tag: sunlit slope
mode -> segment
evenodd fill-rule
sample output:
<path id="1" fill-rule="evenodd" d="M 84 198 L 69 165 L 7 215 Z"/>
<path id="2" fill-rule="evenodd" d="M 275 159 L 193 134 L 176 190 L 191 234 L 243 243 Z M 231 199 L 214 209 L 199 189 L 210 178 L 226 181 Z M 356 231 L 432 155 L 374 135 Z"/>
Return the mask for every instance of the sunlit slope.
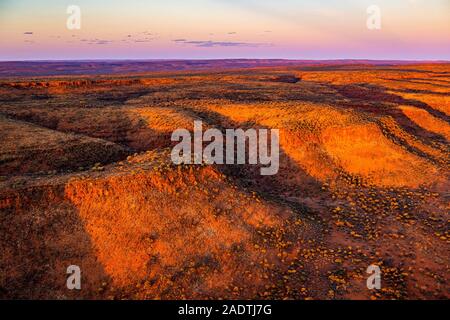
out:
<path id="1" fill-rule="evenodd" d="M 65 264 L 75 264 L 81 266 L 86 287 L 84 295 L 88 297 L 96 292 L 101 296 L 155 298 L 261 297 L 286 294 L 283 287 L 267 286 L 267 279 L 297 281 L 286 262 L 295 260 L 287 254 L 308 238 L 313 239 L 317 230 L 314 221 L 309 222 L 291 208 L 266 201 L 255 193 L 241 189 L 214 167 L 172 166 L 167 153 L 148 152 L 117 165 L 108 166 L 105 171 L 94 174 L 59 178 L 8 190 L 1 194 L 1 207 L 4 212 L 14 213 L 9 222 L 8 231 L 21 229 L 29 236 L 21 238 L 19 248 L 3 237 L 4 252 L 0 264 L 12 273 L 1 281 L 4 287 L 16 286 L 17 296 L 42 297 L 39 290 L 28 291 L 26 283 L 23 288 L 18 285 L 26 276 L 34 273 L 41 275 L 34 280 L 37 285 L 48 290 L 45 294 L 50 297 L 58 297 L 65 289 L 57 284 L 60 280 L 63 284 Z M 41 259 L 30 259 L 37 249 L 40 253 Z M 2 217 L 2 226 L 6 229 L 6 216 Z M 22 266 L 20 261 L 27 261 L 27 266 Z"/>
<path id="2" fill-rule="evenodd" d="M 281 128 L 281 145 L 285 152 L 302 168 L 312 176 L 324 182 L 334 179 L 339 172 L 343 170 L 349 174 L 361 177 L 365 180 L 379 186 L 404 186 L 417 187 L 422 184 L 427 184 L 440 178 L 439 167 L 435 165 L 425 157 L 421 157 L 409 151 L 383 132 L 383 118 L 369 116 L 339 109 L 330 106 L 309 104 L 282 106 L 252 106 L 246 108 L 242 105 L 214 106 L 210 109 L 243 125 L 247 123 L 256 123 L 262 127 L 275 128 Z M 444 155 L 431 147 L 421 146 L 425 150 L 443 157 Z M 400 133 L 392 133 L 393 137 L 397 134 L 407 134 L 400 129 Z M 443 129 L 445 123 L 440 123 Z"/>

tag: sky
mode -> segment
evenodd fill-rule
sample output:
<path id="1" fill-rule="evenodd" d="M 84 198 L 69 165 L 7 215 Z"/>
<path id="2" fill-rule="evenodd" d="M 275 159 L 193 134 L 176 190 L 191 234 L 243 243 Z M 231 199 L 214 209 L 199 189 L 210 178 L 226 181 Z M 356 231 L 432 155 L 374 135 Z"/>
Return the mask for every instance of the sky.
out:
<path id="1" fill-rule="evenodd" d="M 333 59 L 388 59 L 411 60 L 450 60 L 450 0 L 125 0 L 0 0 L 0 60 L 136 59 L 205 59 L 238 58 Z M 80 8 L 80 29 L 69 29 L 66 24 L 69 17 L 67 7 L 74 4 Z M 379 8 L 381 29 L 371 29 L 367 28 L 367 20 L 376 17 L 366 9 L 374 5 Z"/>

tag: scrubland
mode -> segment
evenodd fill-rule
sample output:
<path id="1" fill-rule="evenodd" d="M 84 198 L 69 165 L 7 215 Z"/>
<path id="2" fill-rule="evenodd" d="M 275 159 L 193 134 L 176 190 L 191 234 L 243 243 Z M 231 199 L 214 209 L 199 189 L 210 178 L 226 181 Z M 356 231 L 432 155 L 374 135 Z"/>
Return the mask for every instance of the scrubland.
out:
<path id="1" fill-rule="evenodd" d="M 215 71 L 186 71 L 129 75 L 16 78 L 0 80 L 0 298 L 122 299 L 449 299 L 449 208 L 450 64 L 426 64 L 401 66 L 340 65 L 318 66 L 294 66 Z M 173 165 L 170 159 L 171 133 L 178 128 L 192 129 L 194 120 L 202 120 L 205 126 L 219 128 L 280 128 L 281 168 L 276 176 L 261 176 L 257 167 L 249 165 Z M 82 269 L 82 290 L 69 291 L 66 287 L 66 267 L 77 264 Z M 382 289 L 368 291 L 366 268 L 372 264 L 380 265 L 382 272 Z"/>

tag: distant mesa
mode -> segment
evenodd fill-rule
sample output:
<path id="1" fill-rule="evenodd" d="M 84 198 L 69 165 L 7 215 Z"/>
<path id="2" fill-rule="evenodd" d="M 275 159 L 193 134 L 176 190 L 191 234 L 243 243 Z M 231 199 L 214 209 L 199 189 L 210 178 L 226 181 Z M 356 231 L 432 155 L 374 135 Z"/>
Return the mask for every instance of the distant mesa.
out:
<path id="1" fill-rule="evenodd" d="M 273 82 L 292 83 L 291 84 L 297 83 L 302 80 L 301 79 L 295 75 L 289 74 L 285 74 L 287 75 L 280 75 L 273 77 L 267 78 L 264 80 L 268 81 Z"/>

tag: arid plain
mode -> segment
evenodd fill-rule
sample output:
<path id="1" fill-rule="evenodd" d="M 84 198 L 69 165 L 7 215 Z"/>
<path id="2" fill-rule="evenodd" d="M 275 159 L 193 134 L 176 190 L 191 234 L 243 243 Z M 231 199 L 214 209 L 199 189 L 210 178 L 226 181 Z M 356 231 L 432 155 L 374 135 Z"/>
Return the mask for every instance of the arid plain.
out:
<path id="1" fill-rule="evenodd" d="M 449 299 L 449 215 L 450 64 L 429 64 L 387 65 L 330 63 L 321 65 L 294 65 L 205 70 L 158 72 L 135 74 L 5 77 L 0 80 L 0 298 L 123 299 Z M 179 128 L 192 129 L 194 120 L 202 120 L 205 126 L 213 128 L 280 128 L 280 170 L 276 176 L 261 176 L 256 165 L 174 165 L 170 158 L 172 132 Z M 82 271 L 82 289 L 71 291 L 66 288 L 66 270 L 69 265 L 79 265 Z M 382 286 L 380 290 L 368 290 L 366 269 L 371 263 L 382 267 Z"/>

